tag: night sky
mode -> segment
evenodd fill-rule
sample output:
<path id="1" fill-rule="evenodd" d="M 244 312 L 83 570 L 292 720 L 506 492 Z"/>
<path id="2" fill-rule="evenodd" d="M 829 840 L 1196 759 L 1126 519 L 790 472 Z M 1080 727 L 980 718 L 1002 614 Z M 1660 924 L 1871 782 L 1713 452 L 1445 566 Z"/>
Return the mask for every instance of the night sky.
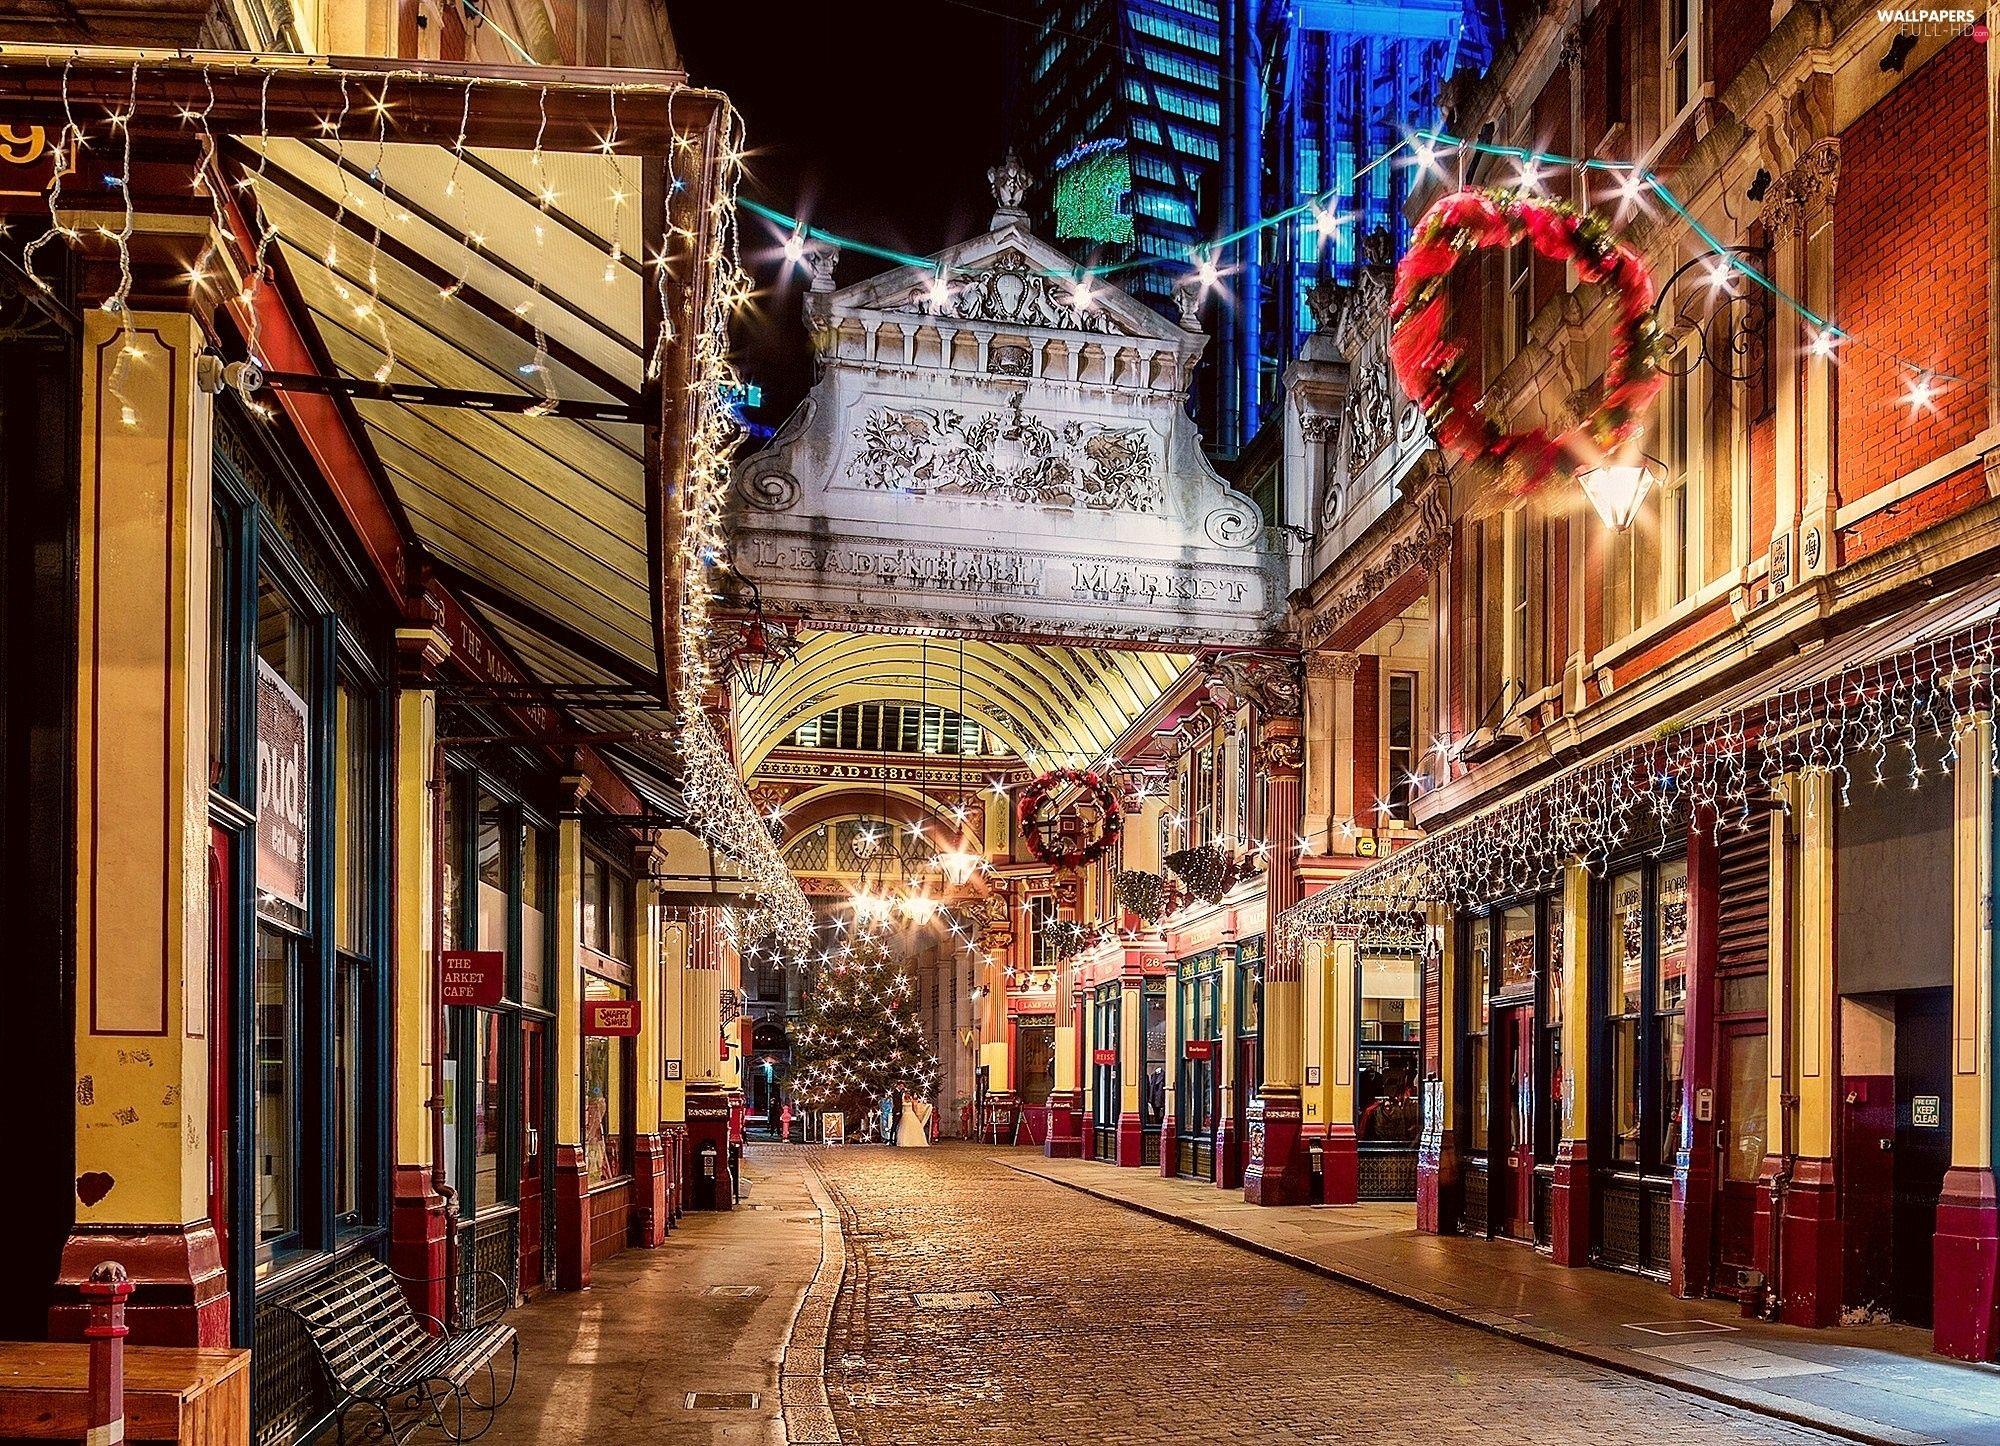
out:
<path id="1" fill-rule="evenodd" d="M 826 229 L 920 256 L 984 230 L 993 206 L 984 172 L 1004 152 L 1003 57 L 1018 40 L 1022 0 L 841 0 L 834 3 L 769 5 L 747 0 L 705 0 L 671 8 L 671 20 L 692 81 L 727 92 L 746 120 L 750 150 L 744 193 Z M 763 385 L 765 403 L 752 417 L 768 427 L 781 423 L 810 383 L 810 355 L 801 318 L 803 267 L 787 278 L 779 234 L 762 219 L 743 216 L 744 257 L 761 292 L 757 315 L 739 323 L 739 366 L 745 380 Z M 843 287 L 891 265 L 850 251 L 843 255 L 836 278 Z"/>

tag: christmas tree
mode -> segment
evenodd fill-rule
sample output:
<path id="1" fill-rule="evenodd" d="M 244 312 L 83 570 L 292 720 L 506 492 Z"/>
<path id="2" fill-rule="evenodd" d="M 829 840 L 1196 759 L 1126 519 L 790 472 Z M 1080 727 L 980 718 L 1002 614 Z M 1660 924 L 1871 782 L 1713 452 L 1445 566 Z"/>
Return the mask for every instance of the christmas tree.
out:
<path id="1" fill-rule="evenodd" d="M 851 940 L 809 970 L 802 1019 L 794 1034 L 794 1066 L 790 1086 L 790 1098 L 813 1112 L 840 1110 L 845 1119 L 849 1138 L 879 1138 L 881 1103 L 898 1096 L 929 1100 L 935 1088 L 937 1064 L 925 1045 L 915 1014 L 913 980 L 894 959 L 882 933 L 857 924 Z"/>

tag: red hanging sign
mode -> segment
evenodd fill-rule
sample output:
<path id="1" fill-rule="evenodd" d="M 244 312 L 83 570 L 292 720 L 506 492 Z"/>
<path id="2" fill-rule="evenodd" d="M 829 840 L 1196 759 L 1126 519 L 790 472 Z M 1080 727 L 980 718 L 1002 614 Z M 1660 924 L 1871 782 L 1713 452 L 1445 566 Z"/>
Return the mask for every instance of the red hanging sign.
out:
<path id="1" fill-rule="evenodd" d="M 1098 1049 L 1094 1051 L 1093 1058 L 1094 1063 L 1100 1065 L 1115 1065 L 1119 1059 L 1116 1049 Z"/>
<path id="2" fill-rule="evenodd" d="M 443 1002 L 448 1005 L 492 1007 L 499 1004 L 504 996 L 505 976 L 505 956 L 501 951 L 479 950 L 446 950 L 442 957 L 442 980 Z"/>
<path id="3" fill-rule="evenodd" d="M 1214 1048 L 1214 1041 L 1207 1039 L 1196 1039 L 1185 1042 L 1184 1057 L 1191 1060 L 1208 1060 L 1213 1058 Z"/>
<path id="4" fill-rule="evenodd" d="M 640 1024 L 640 1006 L 636 1000 L 584 1000 L 583 1033 L 587 1036 L 637 1036 Z"/>

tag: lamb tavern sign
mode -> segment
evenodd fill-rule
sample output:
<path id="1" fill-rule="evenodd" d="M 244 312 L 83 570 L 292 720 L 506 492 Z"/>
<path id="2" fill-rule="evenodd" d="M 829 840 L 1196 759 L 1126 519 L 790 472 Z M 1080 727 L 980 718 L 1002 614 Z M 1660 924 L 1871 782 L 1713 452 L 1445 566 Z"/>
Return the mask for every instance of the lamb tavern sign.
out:
<path id="1" fill-rule="evenodd" d="M 736 564 L 759 584 L 767 607 L 825 625 L 875 629 L 917 626 L 967 632 L 1185 646 L 1191 637 L 1237 644 L 1267 641 L 1283 614 L 1283 571 L 1254 502 L 1229 488 L 1208 465 L 1184 405 L 1188 383 L 1206 340 L 1193 325 L 1177 325 L 1101 282 L 1081 297 L 1067 279 L 1075 264 L 1028 232 L 1019 203 L 1026 178 L 1013 166 L 991 172 L 1000 206 L 991 231 L 936 256 L 937 270 L 909 265 L 836 292 L 830 248 L 808 252 L 814 279 L 805 305 L 821 370 L 812 391 L 767 447 L 739 462 L 735 476 Z"/>

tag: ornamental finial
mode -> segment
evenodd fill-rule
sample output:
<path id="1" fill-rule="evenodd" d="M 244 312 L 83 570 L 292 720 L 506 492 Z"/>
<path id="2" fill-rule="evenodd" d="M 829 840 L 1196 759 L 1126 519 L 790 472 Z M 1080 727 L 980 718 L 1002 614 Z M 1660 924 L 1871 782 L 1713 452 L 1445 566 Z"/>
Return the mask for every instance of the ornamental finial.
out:
<path id="1" fill-rule="evenodd" d="M 1000 165 L 988 169 L 986 174 L 992 189 L 996 206 L 989 229 L 998 230 L 1009 224 L 1025 224 L 1029 218 L 1023 204 L 1034 176 L 1022 163 L 1014 150 L 1009 148 Z"/>

